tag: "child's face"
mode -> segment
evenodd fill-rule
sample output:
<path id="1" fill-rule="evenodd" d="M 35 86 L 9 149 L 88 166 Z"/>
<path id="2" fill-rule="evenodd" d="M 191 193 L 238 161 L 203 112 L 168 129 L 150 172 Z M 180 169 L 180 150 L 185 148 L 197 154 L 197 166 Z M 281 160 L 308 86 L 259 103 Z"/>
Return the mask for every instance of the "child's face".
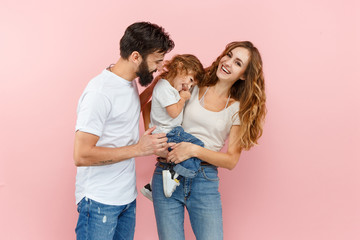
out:
<path id="1" fill-rule="evenodd" d="M 195 78 L 193 73 L 191 71 L 186 74 L 185 73 L 181 74 L 177 74 L 177 75 L 173 80 L 173 87 L 178 91 L 185 90 L 189 90 L 190 88 L 196 84 Z"/>

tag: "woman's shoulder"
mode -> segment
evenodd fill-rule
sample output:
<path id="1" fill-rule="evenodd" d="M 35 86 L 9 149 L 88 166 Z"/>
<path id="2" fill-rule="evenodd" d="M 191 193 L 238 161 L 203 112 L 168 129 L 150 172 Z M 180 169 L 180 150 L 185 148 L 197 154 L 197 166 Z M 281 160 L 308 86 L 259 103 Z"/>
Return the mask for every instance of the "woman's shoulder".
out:
<path id="1" fill-rule="evenodd" d="M 202 97 L 202 96 L 205 92 L 208 87 L 206 86 L 202 87 L 198 87 L 197 84 L 194 88 L 194 90 L 196 86 L 196 91 L 198 94 L 198 95 Z"/>
<path id="2" fill-rule="evenodd" d="M 236 100 L 232 98 L 230 98 L 229 103 L 229 108 L 232 107 L 232 108 L 237 107 L 238 108 L 240 104 L 240 101 Z"/>
<path id="3" fill-rule="evenodd" d="M 240 106 L 240 102 L 237 100 L 231 99 L 229 103 L 229 105 L 227 109 L 229 110 L 229 112 L 233 114 L 239 111 Z"/>

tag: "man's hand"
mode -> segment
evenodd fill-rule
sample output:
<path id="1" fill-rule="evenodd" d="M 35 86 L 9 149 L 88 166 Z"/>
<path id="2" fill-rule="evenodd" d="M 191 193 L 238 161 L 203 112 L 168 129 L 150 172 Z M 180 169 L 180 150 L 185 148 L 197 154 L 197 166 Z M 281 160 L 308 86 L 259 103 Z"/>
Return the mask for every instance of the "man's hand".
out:
<path id="1" fill-rule="evenodd" d="M 154 127 L 150 128 L 146 131 L 145 132 L 136 145 L 140 156 L 145 156 L 155 154 L 158 152 L 166 151 L 168 146 L 167 141 L 166 134 L 164 133 L 154 134 L 150 134 L 155 130 L 156 126 L 152 126 Z"/>
<path id="2" fill-rule="evenodd" d="M 168 156 L 168 152 L 169 153 L 168 149 L 176 144 L 176 143 L 171 142 L 166 144 L 168 145 L 164 148 L 166 149 L 161 151 L 160 150 L 156 151 L 155 154 L 160 157 L 165 158 L 169 157 Z"/>

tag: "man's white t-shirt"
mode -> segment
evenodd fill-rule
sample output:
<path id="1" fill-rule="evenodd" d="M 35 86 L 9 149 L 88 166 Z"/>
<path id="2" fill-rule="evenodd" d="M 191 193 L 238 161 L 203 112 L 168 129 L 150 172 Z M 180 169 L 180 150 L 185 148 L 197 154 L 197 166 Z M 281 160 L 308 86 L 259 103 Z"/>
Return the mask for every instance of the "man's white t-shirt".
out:
<path id="1" fill-rule="evenodd" d="M 88 84 L 79 100 L 77 112 L 78 116 L 76 126 L 76 130 L 93 134 L 100 137 L 96 145 L 102 147 L 115 148 L 134 144 L 138 143 L 139 135 L 140 104 L 137 86 L 135 81 L 128 81 L 105 69 L 101 74 L 92 79 Z M 117 163 L 103 166 L 77 167 L 76 186 L 76 203 L 80 202 L 82 198 L 87 197 L 104 204 L 111 205 L 124 205 L 133 201 L 137 196 L 135 172 L 135 160 L 132 158 Z"/>
<path id="2" fill-rule="evenodd" d="M 180 100 L 180 96 L 178 91 L 173 87 L 171 85 L 168 81 L 164 79 L 160 79 L 155 86 L 153 91 L 152 98 L 150 118 L 150 123 L 149 127 L 157 126 L 153 133 L 166 133 L 170 132 L 173 128 L 177 126 L 181 126 L 183 118 L 183 111 L 175 118 L 170 117 L 170 116 L 167 112 L 166 107 L 172 105 L 176 103 Z"/>

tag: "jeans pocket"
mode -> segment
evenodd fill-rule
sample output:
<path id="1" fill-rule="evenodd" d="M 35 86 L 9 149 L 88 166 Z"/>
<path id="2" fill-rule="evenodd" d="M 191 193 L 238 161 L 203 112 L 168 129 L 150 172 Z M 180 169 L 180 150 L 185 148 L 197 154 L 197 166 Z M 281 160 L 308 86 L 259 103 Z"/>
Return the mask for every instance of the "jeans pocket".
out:
<path id="1" fill-rule="evenodd" d="M 215 169 L 211 167 L 202 167 L 201 170 L 203 176 L 206 180 L 213 181 L 219 181 L 218 173 L 217 169 Z"/>
<path id="2" fill-rule="evenodd" d="M 77 211 L 79 214 L 81 209 L 80 206 L 80 202 L 77 206 Z"/>
<path id="3" fill-rule="evenodd" d="M 80 213 L 81 211 L 82 206 L 84 201 L 85 201 L 85 196 L 77 205 L 77 212 Z"/>

